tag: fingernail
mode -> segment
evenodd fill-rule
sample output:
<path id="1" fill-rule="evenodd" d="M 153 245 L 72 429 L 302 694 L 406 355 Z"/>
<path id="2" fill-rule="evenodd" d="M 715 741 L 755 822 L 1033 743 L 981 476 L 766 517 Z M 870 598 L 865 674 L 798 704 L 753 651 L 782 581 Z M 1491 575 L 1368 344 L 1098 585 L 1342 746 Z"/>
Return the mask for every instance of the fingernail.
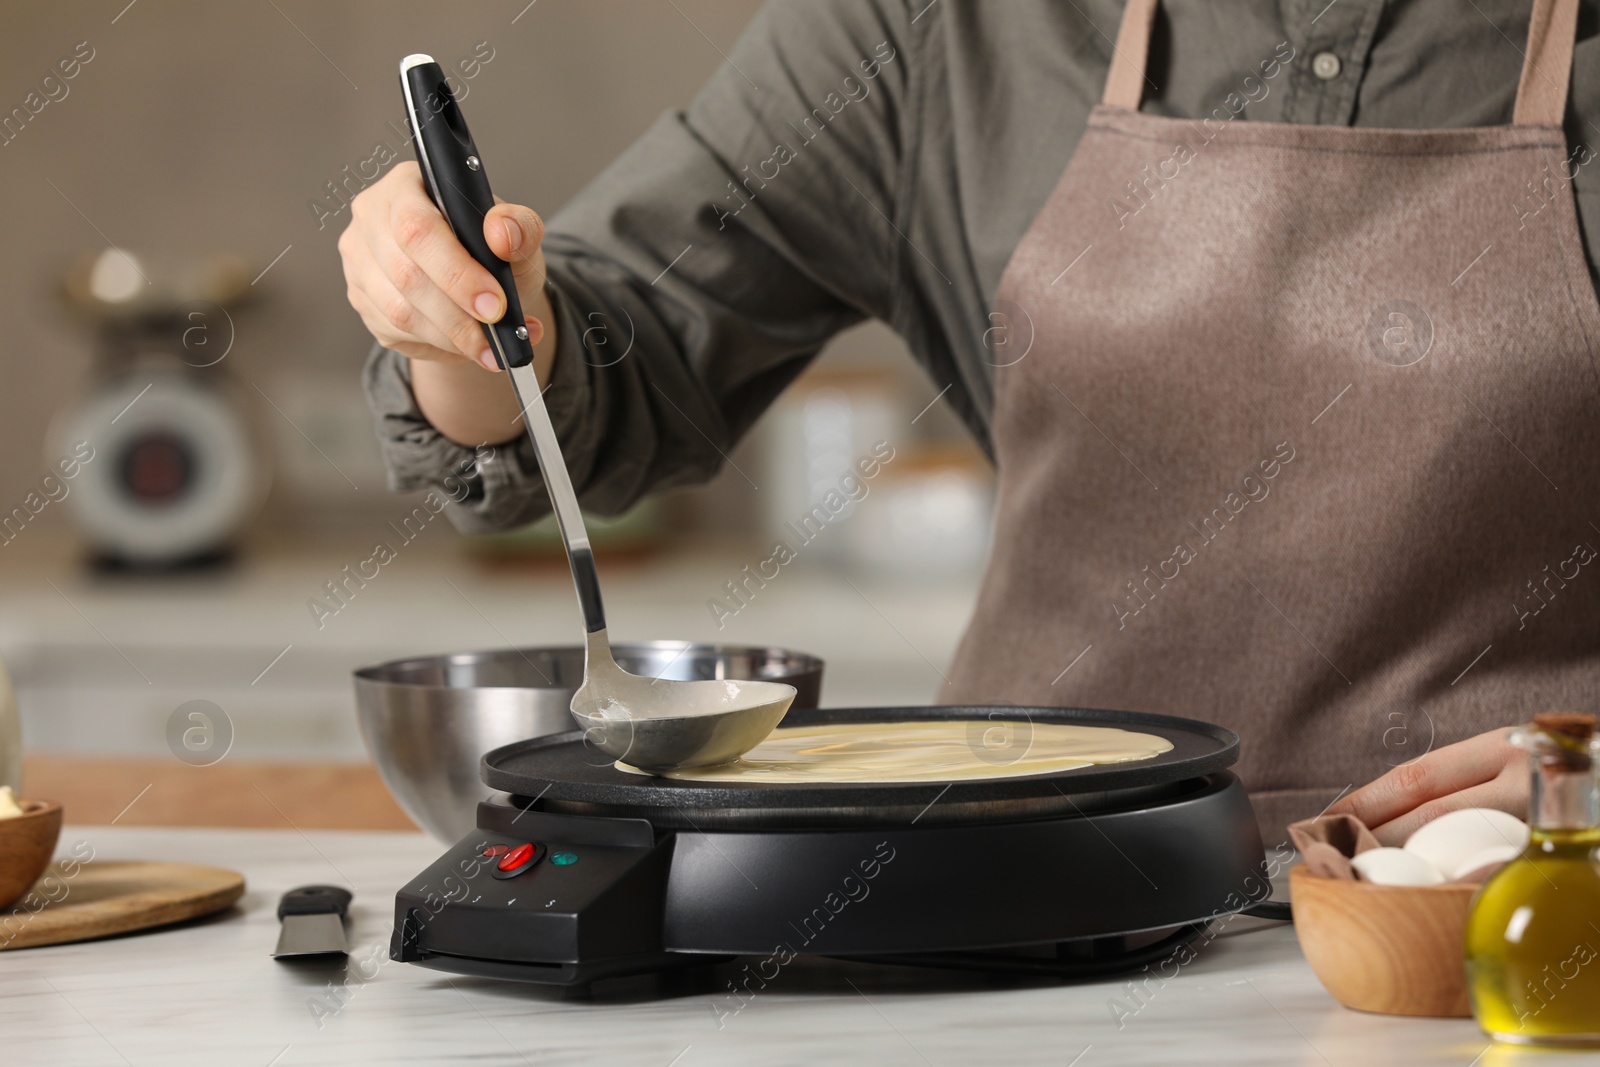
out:
<path id="1" fill-rule="evenodd" d="M 500 302 L 498 297 L 489 293 L 481 293 L 475 298 L 473 306 L 478 316 L 487 321 L 494 321 L 498 319 L 500 310 Z"/>
<path id="2" fill-rule="evenodd" d="M 523 238 L 521 227 L 507 219 L 503 224 L 510 250 L 514 253 L 520 249 Z"/>
<path id="3" fill-rule="evenodd" d="M 542 339 L 543 333 L 543 328 L 542 324 L 538 319 L 528 316 L 525 320 L 525 325 L 528 331 L 530 344 L 535 345 L 539 344 Z"/>
<path id="4" fill-rule="evenodd" d="M 492 351 L 485 347 L 477 356 L 477 362 L 487 370 L 492 371 L 499 371 L 499 366 Z"/>

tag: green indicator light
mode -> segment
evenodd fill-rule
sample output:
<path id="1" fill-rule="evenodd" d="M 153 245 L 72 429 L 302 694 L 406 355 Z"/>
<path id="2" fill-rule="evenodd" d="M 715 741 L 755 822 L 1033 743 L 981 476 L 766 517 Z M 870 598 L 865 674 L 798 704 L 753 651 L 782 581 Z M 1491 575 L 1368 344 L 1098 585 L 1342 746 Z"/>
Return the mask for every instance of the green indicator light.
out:
<path id="1" fill-rule="evenodd" d="M 577 862 L 578 858 L 576 853 L 565 851 L 552 853 L 550 857 L 550 862 L 555 865 L 562 866 L 570 865 Z"/>

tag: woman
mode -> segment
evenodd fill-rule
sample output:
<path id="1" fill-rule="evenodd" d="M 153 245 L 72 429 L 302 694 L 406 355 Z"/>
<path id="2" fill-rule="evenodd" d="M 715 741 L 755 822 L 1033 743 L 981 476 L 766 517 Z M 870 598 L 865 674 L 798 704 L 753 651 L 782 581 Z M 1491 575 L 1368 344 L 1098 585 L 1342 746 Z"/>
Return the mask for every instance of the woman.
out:
<path id="1" fill-rule="evenodd" d="M 589 507 L 618 511 L 648 491 L 709 478 L 733 443 L 835 332 L 870 315 L 892 325 L 998 463 L 996 541 L 979 602 L 940 700 L 1177 711 L 1231 726 L 1244 737 L 1240 769 L 1268 835 L 1329 805 L 1359 815 L 1391 843 L 1446 809 L 1485 805 L 1523 813 L 1527 775 L 1503 728 L 1596 691 L 1596 471 L 1599 314 L 1579 218 L 1593 215 L 1594 39 L 1574 44 L 1578 0 L 1306 4 L 1038 2 L 798 0 L 765 9 L 687 113 L 667 115 L 546 227 L 530 208 L 502 204 L 484 222 L 491 248 L 512 262 L 567 461 Z M 351 302 L 381 346 L 367 374 L 396 488 L 440 482 L 479 445 L 516 441 L 516 401 L 494 371 L 477 324 L 499 319 L 504 299 L 426 200 L 415 166 L 403 165 L 360 196 L 341 244 Z M 531 521 L 547 507 L 528 448 L 520 442 L 489 455 L 457 524 L 485 530 Z"/>

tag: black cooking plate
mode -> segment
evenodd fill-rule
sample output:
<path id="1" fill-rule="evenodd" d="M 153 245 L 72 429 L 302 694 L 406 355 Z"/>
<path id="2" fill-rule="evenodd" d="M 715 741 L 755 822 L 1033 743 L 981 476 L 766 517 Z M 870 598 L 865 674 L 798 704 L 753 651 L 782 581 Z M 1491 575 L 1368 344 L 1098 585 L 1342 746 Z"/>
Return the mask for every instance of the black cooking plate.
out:
<path id="1" fill-rule="evenodd" d="M 1157 714 L 1085 709 L 999 706 L 936 706 L 926 707 L 791 710 L 783 721 L 784 727 L 851 722 L 974 720 L 1010 732 L 1012 738 L 1026 738 L 1027 722 L 1120 727 L 1161 736 L 1172 743 L 1173 749 L 1149 759 L 1019 777 L 939 782 L 777 784 L 773 783 L 705 783 L 654 777 L 616 770 L 598 749 L 584 745 L 580 731 L 545 736 L 503 746 L 484 755 L 480 774 L 486 785 L 521 797 L 627 809 L 873 809 L 925 804 L 937 793 L 941 810 L 952 804 L 985 804 L 1041 797 L 1071 798 L 1080 795 L 1134 790 L 1191 780 L 1226 768 L 1237 760 L 1239 739 L 1233 731 L 1210 723 Z M 1006 762 L 1003 748 L 994 756 L 997 763 Z"/>

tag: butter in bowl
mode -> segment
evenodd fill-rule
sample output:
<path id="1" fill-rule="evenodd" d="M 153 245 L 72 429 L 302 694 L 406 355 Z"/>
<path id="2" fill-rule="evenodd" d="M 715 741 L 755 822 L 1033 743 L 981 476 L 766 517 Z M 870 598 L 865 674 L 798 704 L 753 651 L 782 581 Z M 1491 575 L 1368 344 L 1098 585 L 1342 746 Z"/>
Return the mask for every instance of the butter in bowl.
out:
<path id="1" fill-rule="evenodd" d="M 1350 815 L 1326 816 L 1295 824 L 1289 831 L 1307 861 L 1290 871 L 1297 937 L 1311 967 L 1328 992 L 1347 1008 L 1383 1014 L 1440 1017 L 1471 1017 L 1462 946 L 1472 899 L 1482 882 L 1521 851 L 1528 841 L 1528 826 L 1516 817 L 1490 809 L 1465 809 L 1440 817 L 1415 832 L 1402 848 L 1384 848 L 1364 825 Z"/>

